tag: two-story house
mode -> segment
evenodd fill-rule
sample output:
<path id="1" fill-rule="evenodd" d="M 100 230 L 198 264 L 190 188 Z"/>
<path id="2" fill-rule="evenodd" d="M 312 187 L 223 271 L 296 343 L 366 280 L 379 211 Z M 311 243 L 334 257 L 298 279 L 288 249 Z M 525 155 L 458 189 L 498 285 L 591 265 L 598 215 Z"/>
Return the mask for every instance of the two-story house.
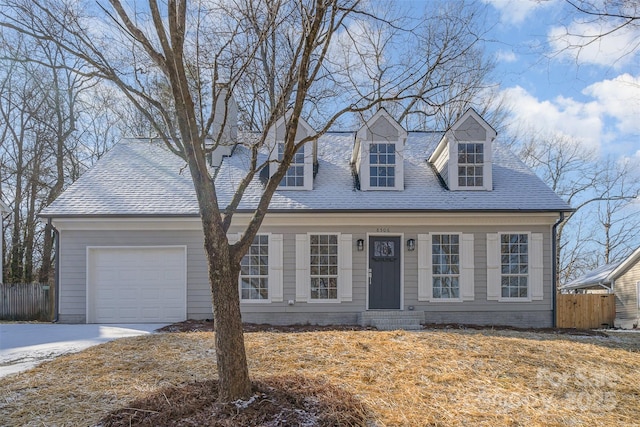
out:
<path id="1" fill-rule="evenodd" d="M 238 285 L 244 322 L 280 324 L 363 324 L 385 328 L 416 327 L 421 323 L 457 323 L 547 327 L 553 324 L 554 225 L 570 207 L 496 139 L 496 131 L 471 108 L 446 132 L 408 132 L 382 108 L 356 132 L 328 133 L 305 145 L 298 153 L 272 199 L 269 212 L 248 254 L 244 257 Z M 197 201 L 184 162 L 157 142 L 124 139 L 42 213 L 59 231 L 59 319 L 63 322 L 168 322 L 211 317 L 212 309 Z M 248 167 L 249 151 L 239 143 L 214 165 L 219 204 L 225 207 Z M 238 238 L 258 201 L 269 173 L 268 168 L 247 187 L 229 234 L 230 241 Z M 259 162 L 281 157 L 285 123 L 283 118 L 271 130 Z M 302 120 L 295 138 L 300 139 L 316 133 Z"/>

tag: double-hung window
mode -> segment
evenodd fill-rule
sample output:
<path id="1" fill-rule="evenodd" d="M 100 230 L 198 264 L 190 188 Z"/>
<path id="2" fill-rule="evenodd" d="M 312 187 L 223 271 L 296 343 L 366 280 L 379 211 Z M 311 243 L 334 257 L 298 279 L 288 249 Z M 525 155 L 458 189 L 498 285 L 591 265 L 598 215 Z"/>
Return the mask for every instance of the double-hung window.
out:
<path id="1" fill-rule="evenodd" d="M 338 298 L 338 236 L 334 234 L 309 235 L 310 273 L 310 298 L 313 300 L 332 300 Z"/>
<path id="2" fill-rule="evenodd" d="M 432 247 L 432 297 L 435 299 L 456 298 L 460 298 L 460 235 L 456 234 L 433 234 L 431 243 Z"/>
<path id="3" fill-rule="evenodd" d="M 280 182 L 280 187 L 304 187 L 305 146 L 303 144 L 294 155 L 291 163 L 285 175 Z M 278 160 L 282 160 L 284 156 L 284 143 L 280 141 L 277 145 L 278 155 Z"/>
<path id="4" fill-rule="evenodd" d="M 461 187 L 482 187 L 484 184 L 483 174 L 484 174 L 484 143 L 478 143 L 460 142 L 458 145 L 458 185 Z"/>
<path id="5" fill-rule="evenodd" d="M 474 234 L 447 232 L 436 232 L 427 234 L 418 234 L 417 250 L 418 254 L 418 300 L 436 303 L 451 303 L 475 300 L 475 277 Z"/>
<path id="6" fill-rule="evenodd" d="M 254 239 L 247 254 L 241 259 L 240 284 L 241 300 L 265 300 L 269 299 L 269 235 L 257 235 Z"/>
<path id="7" fill-rule="evenodd" d="M 529 285 L 528 281 L 529 273 L 529 234 L 500 234 L 500 241 L 501 298 L 525 298 L 529 297 L 528 289 Z"/>
<path id="8" fill-rule="evenodd" d="M 386 143 L 374 142 L 370 144 L 369 160 L 370 182 L 370 187 L 394 187 L 396 184 L 395 180 L 396 174 L 396 143 Z"/>
<path id="9" fill-rule="evenodd" d="M 353 272 L 352 259 L 353 239 L 351 234 L 333 233 L 316 233 L 296 234 L 296 301 L 312 303 L 339 303 L 352 301 L 352 278 Z"/>

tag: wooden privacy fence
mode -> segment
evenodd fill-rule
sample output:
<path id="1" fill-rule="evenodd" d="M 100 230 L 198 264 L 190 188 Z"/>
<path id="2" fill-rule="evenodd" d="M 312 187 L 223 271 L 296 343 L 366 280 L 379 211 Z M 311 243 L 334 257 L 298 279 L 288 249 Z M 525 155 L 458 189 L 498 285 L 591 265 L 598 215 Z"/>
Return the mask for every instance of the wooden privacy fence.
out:
<path id="1" fill-rule="evenodd" d="M 615 316 L 615 294 L 557 294 L 557 328 L 575 328 L 584 329 L 599 328 L 607 326 L 613 327 Z"/>
<path id="2" fill-rule="evenodd" d="M 51 317 L 53 302 L 53 290 L 48 284 L 30 283 L 28 284 L 0 284 L 0 320 L 33 320 L 50 321 Z"/>

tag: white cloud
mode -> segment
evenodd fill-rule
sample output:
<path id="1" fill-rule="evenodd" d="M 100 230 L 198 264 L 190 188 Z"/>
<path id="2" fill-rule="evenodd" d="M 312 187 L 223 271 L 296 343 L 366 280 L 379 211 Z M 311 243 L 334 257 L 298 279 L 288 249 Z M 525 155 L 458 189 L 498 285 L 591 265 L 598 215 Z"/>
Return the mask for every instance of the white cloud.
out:
<path id="1" fill-rule="evenodd" d="M 615 119 L 616 123 L 616 128 L 623 133 L 640 133 L 640 75 L 634 77 L 629 74 L 623 74 L 613 79 L 594 83 L 583 90 L 583 94 L 588 95 L 595 99 L 602 109 L 602 113 Z"/>
<path id="2" fill-rule="evenodd" d="M 563 57 L 585 63 L 620 68 L 632 62 L 637 57 L 633 47 L 637 48 L 640 31 L 637 27 L 630 25 L 603 37 L 596 36 L 607 33 L 614 29 L 614 22 L 574 22 L 567 26 L 559 26 L 553 27 L 549 30 L 547 38 L 553 52 Z"/>
<path id="3" fill-rule="evenodd" d="M 508 88 L 503 91 L 503 95 L 511 107 L 514 123 L 526 131 L 531 130 L 545 134 L 560 134 L 582 141 L 585 147 L 604 150 L 608 152 L 629 155 L 636 152 L 635 157 L 640 159 L 640 137 L 640 75 L 623 74 L 613 79 L 596 82 L 586 87 L 582 92 L 589 99 L 582 101 L 568 97 L 558 96 L 550 100 L 540 100 L 519 86 Z"/>
<path id="4" fill-rule="evenodd" d="M 599 148 L 602 141 L 606 137 L 603 133 L 604 125 L 599 113 L 600 109 L 596 102 L 581 103 L 569 98 L 559 97 L 551 101 L 538 99 L 519 86 L 506 89 L 503 93 L 512 110 L 514 122 L 526 129 L 530 129 L 543 134 L 561 134 L 581 141 L 589 148 Z"/>
<path id="5" fill-rule="evenodd" d="M 554 3 L 554 1 L 549 1 L 543 2 L 532 0 L 484 0 L 484 2 L 491 5 L 500 12 L 502 22 L 505 24 L 514 24 L 512 25 L 520 24 L 537 9 L 548 6 Z"/>
<path id="6" fill-rule="evenodd" d="M 512 51 L 508 51 L 500 50 L 496 52 L 495 57 L 498 62 L 499 62 L 511 63 L 517 61 L 517 55 Z"/>

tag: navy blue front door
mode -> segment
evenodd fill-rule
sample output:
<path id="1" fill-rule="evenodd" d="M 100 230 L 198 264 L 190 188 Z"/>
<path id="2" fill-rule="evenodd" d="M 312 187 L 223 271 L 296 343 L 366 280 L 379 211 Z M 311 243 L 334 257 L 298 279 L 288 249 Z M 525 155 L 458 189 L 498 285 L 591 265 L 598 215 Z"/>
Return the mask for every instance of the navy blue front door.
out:
<path id="1" fill-rule="evenodd" d="M 372 236 L 369 241 L 369 267 L 370 271 L 369 282 L 369 309 L 400 309 L 400 285 L 401 257 L 402 247 L 400 237 Z"/>

